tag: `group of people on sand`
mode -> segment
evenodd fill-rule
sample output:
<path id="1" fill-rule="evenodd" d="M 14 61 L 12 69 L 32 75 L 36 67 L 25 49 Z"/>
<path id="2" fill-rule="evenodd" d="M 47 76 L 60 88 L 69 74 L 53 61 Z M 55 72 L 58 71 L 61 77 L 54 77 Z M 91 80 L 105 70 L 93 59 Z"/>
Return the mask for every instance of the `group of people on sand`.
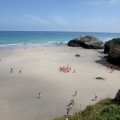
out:
<path id="1" fill-rule="evenodd" d="M 13 73 L 13 68 L 11 68 L 10 71 L 10 73 Z M 22 72 L 20 68 L 19 73 L 20 75 Z"/>
<path id="2" fill-rule="evenodd" d="M 77 93 L 77 92 L 76 90 L 73 96 L 72 94 L 73 98 L 73 100 L 72 98 L 67 106 L 67 115 L 69 115 L 70 109 L 71 111 L 75 103 L 74 98 L 76 97 Z"/>
<path id="3" fill-rule="evenodd" d="M 65 66 L 61 66 L 59 67 L 59 71 L 62 72 L 66 73 L 71 72 L 72 69 L 71 66 L 67 65 Z M 73 73 L 75 73 L 75 69 L 74 68 Z"/>
<path id="4" fill-rule="evenodd" d="M 73 96 L 73 97 L 70 101 L 68 105 L 67 106 L 67 115 L 70 115 L 70 111 L 72 110 L 74 105 L 75 105 L 75 97 L 77 96 L 77 92 L 76 90 L 72 96 Z M 96 94 L 93 99 L 92 100 L 92 101 L 96 101 L 98 97 Z"/>

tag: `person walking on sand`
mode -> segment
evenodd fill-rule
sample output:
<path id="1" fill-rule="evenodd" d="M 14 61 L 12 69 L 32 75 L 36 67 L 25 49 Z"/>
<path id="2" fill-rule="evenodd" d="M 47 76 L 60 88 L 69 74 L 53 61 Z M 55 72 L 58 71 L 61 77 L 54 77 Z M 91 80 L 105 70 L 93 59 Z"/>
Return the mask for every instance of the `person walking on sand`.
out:
<path id="1" fill-rule="evenodd" d="M 73 72 L 74 74 L 75 72 L 75 68 Z"/>
<path id="2" fill-rule="evenodd" d="M 39 92 L 39 97 L 41 97 L 41 92 Z"/>
<path id="3" fill-rule="evenodd" d="M 67 111 L 67 115 L 69 115 L 70 109 L 68 106 Z"/>
<path id="4" fill-rule="evenodd" d="M 97 95 L 95 95 L 95 102 L 97 99 Z"/>
<path id="5" fill-rule="evenodd" d="M 77 94 L 77 91 L 76 90 L 74 96 L 78 95 Z"/>
<path id="6" fill-rule="evenodd" d="M 19 73 L 20 75 L 22 72 L 20 68 Z"/>
<path id="7" fill-rule="evenodd" d="M 39 96 L 35 98 L 39 99 L 41 96 L 41 92 L 39 92 L 38 95 Z"/>
<path id="8" fill-rule="evenodd" d="M 67 114 L 68 116 L 71 109 L 72 111 L 72 106 L 74 105 L 70 104 L 67 108 Z"/>
<path id="9" fill-rule="evenodd" d="M 13 73 L 13 68 L 11 68 L 10 71 L 10 73 Z"/>
<path id="10" fill-rule="evenodd" d="M 96 94 L 93 99 L 90 100 L 95 101 L 96 101 L 98 97 Z"/>
<path id="11" fill-rule="evenodd" d="M 71 99 L 70 103 L 66 106 L 71 107 L 72 107 L 74 103 L 74 99 Z"/>
<path id="12" fill-rule="evenodd" d="M 60 66 L 59 69 L 60 72 L 64 69 Z"/>

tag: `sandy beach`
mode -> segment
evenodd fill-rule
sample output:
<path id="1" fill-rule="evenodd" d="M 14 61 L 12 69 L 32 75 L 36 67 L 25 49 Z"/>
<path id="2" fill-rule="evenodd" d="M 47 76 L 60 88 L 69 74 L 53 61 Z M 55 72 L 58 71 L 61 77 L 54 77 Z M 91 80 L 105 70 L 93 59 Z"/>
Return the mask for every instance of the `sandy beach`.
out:
<path id="1" fill-rule="evenodd" d="M 75 91 L 77 91 L 77 94 L 75 98 L 75 104 L 73 112 L 79 111 L 84 109 L 87 105 L 93 104 L 98 101 L 102 99 L 107 97 L 114 98 L 117 91 L 120 87 L 120 71 L 115 70 L 110 74 L 110 70 L 100 64 L 99 64 L 94 61 L 101 59 L 102 53 L 98 52 L 103 50 L 94 50 L 79 48 L 75 48 L 64 46 L 53 46 L 49 47 L 45 46 L 39 47 L 34 47 L 0 50 L 0 60 L 1 58 L 0 67 L 0 120 L 51 120 L 56 117 L 66 114 L 66 109 L 67 105 L 72 98 Z M 67 73 L 62 72 L 58 71 L 60 66 L 67 66 L 71 66 L 71 71 Z M 106 80 L 96 80 L 95 77 L 102 77 Z M 97 101 L 92 101 L 95 95 L 97 95 Z M 75 54 L 80 54 L 80 57 L 75 57 Z M 11 74 L 10 72 L 11 68 L 13 69 Z"/>

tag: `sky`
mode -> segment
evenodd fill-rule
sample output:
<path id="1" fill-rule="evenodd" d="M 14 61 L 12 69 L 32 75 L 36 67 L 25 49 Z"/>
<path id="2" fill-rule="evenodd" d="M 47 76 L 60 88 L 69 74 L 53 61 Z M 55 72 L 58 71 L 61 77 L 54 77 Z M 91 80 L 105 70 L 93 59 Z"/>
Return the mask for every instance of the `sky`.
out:
<path id="1" fill-rule="evenodd" d="M 119 32 L 120 34 L 120 0 L 0 0 L 0 31 L 71 31 L 90 32 Z"/>

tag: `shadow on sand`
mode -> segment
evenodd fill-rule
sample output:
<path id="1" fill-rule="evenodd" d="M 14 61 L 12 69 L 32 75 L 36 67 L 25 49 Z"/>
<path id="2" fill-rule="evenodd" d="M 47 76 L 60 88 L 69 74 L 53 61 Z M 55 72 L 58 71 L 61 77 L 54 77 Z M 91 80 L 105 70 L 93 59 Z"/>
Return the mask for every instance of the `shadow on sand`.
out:
<path id="1" fill-rule="evenodd" d="M 108 62 L 107 58 L 109 57 L 107 56 L 100 56 L 99 55 L 100 59 L 95 61 L 95 62 L 104 66 L 108 69 L 110 69 L 114 71 L 115 70 L 116 70 L 120 71 L 120 66 L 113 64 L 109 62 Z"/>

